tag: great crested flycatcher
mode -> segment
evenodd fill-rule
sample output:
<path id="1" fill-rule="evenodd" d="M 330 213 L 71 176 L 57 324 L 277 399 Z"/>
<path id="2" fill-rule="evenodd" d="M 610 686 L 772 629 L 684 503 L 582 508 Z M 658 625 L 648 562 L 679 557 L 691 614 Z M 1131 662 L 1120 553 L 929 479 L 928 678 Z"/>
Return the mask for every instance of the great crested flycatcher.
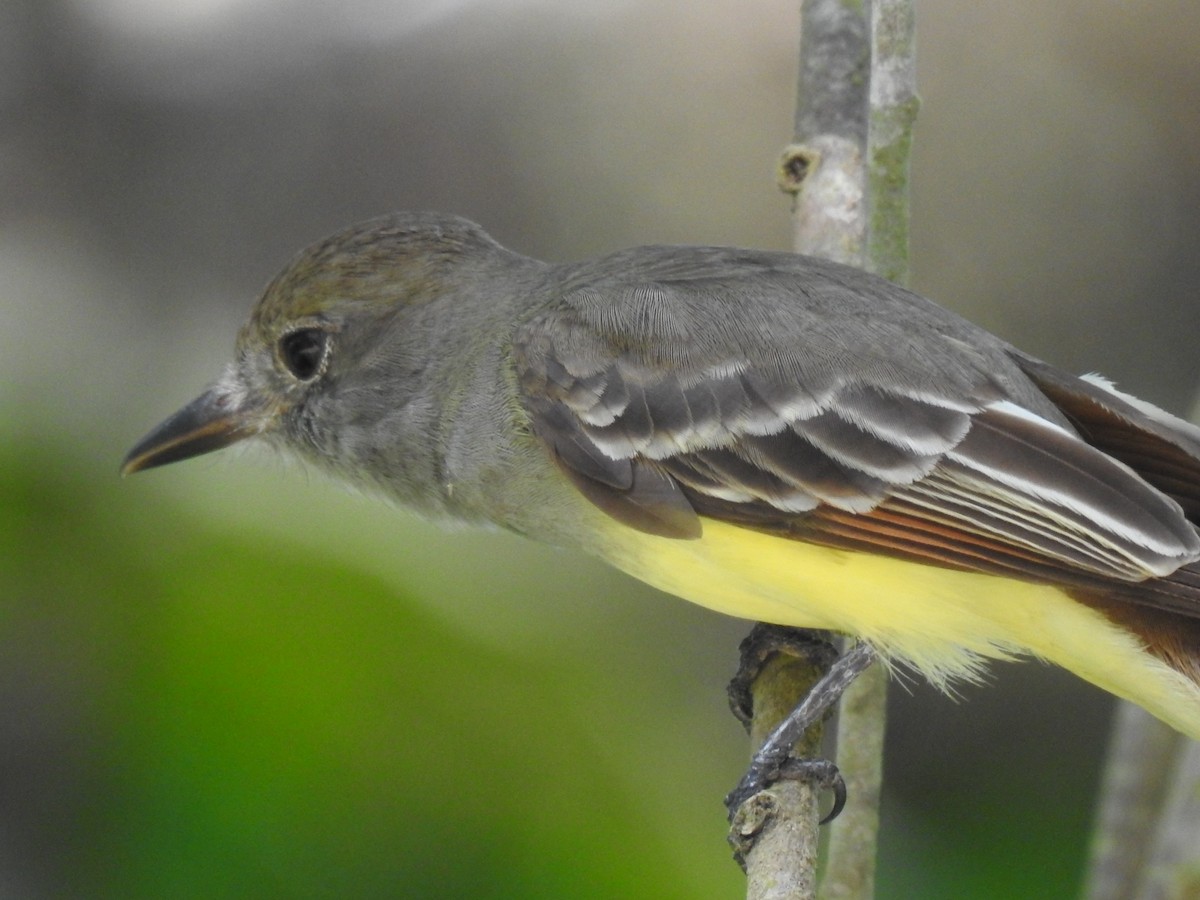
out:
<path id="1" fill-rule="evenodd" d="M 349 228 L 305 250 L 269 284 L 238 337 L 235 360 L 208 390 L 136 444 L 123 463 L 127 473 L 195 456 L 251 437 L 264 439 L 437 519 L 496 524 L 536 539 L 582 549 L 669 593 L 735 616 L 850 633 L 939 683 L 976 673 L 983 659 L 1032 653 L 1144 707 L 1193 739 L 1200 730 L 1200 429 L 1119 391 L 1100 377 L 1066 375 L 914 293 L 857 269 L 794 254 L 714 247 L 642 246 L 578 264 L 552 265 L 511 253 L 469 221 L 441 214 L 398 213 Z"/>

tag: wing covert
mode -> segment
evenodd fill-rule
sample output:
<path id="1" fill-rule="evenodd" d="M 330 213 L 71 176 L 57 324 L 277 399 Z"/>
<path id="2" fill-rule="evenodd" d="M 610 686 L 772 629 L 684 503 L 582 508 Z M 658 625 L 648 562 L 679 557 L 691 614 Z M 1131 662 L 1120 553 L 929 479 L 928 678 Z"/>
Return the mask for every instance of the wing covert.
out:
<path id="1" fill-rule="evenodd" d="M 806 354 L 813 337 L 795 324 L 768 332 L 726 319 L 710 324 L 686 317 L 696 303 L 667 304 L 671 292 L 646 290 L 635 296 L 640 315 L 619 310 L 585 316 L 567 307 L 524 325 L 515 342 L 519 383 L 532 428 L 585 497 L 628 525 L 671 537 L 695 537 L 705 515 L 793 537 L 1033 579 L 1110 578 L 1132 582 L 1162 576 L 1200 556 L 1200 541 L 1178 505 L 1126 466 L 1078 437 L 1055 408 L 1004 354 L 926 329 L 917 356 L 897 357 L 894 346 L 871 359 L 880 328 L 864 338 L 855 318 L 822 322 L 820 347 Z M 903 323 L 891 323 L 891 332 L 914 344 Z"/>

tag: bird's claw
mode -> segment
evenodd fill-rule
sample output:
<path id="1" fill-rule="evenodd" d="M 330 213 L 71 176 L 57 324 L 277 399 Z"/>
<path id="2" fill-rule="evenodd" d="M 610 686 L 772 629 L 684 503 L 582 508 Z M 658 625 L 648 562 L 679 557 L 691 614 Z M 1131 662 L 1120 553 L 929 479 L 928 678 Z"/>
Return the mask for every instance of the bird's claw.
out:
<path id="1" fill-rule="evenodd" d="M 780 763 L 766 766 L 752 764 L 737 786 L 727 795 L 724 801 L 731 821 L 742 805 L 754 795 L 781 781 L 797 781 L 807 783 L 815 789 L 832 790 L 834 801 L 829 812 L 819 821 L 822 825 L 832 821 L 840 814 L 846 804 L 847 790 L 844 779 L 835 763 L 827 759 L 799 759 L 789 756 Z"/>

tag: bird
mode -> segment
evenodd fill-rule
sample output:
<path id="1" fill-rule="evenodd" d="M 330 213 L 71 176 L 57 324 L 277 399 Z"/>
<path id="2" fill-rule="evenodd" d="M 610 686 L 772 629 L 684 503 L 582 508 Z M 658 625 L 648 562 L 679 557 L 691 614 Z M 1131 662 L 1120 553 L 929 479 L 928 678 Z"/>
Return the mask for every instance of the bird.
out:
<path id="1" fill-rule="evenodd" d="M 1031 657 L 1049 661 L 1142 708 L 1193 739 L 1200 733 L 1200 429 L 1091 375 L 1069 375 L 914 292 L 856 268 L 799 254 L 729 247 L 645 245 L 578 262 L 547 263 L 507 250 L 471 221 L 442 213 L 398 212 L 350 226 L 300 252 L 266 287 L 237 336 L 234 359 L 202 394 L 145 436 L 127 454 L 121 471 L 133 473 L 251 440 L 273 445 L 435 521 L 500 528 L 591 554 L 667 593 L 743 619 L 841 632 L 869 643 L 889 666 L 905 666 L 942 688 L 981 676 L 989 660 Z"/>

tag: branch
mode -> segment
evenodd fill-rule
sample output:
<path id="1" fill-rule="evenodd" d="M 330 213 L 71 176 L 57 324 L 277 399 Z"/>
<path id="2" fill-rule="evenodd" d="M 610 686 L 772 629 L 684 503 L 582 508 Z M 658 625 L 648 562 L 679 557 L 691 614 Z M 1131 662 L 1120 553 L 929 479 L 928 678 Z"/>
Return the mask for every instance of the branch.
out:
<path id="1" fill-rule="evenodd" d="M 867 117 L 870 77 L 869 23 L 863 10 L 840 0 L 801 0 L 800 67 L 794 141 L 784 152 L 779 171 L 780 186 L 795 195 L 793 210 L 793 244 L 795 251 L 861 266 L 869 221 L 864 203 L 866 192 Z"/>
<path id="2" fill-rule="evenodd" d="M 1166 802 L 1172 761 L 1179 754 L 1184 738 L 1133 703 L 1123 702 L 1118 704 L 1107 754 L 1092 839 L 1087 880 L 1083 896 L 1090 900 L 1116 900 L 1135 896 L 1135 886 L 1150 857 L 1156 815 Z"/>
<path id="3" fill-rule="evenodd" d="M 916 91 L 915 16 L 912 0 L 873 0 L 870 5 L 872 16 L 872 61 L 868 141 L 870 218 L 865 268 L 899 284 L 907 284 L 909 248 L 909 182 L 912 133 L 919 107 Z"/>
<path id="4" fill-rule="evenodd" d="M 1200 896 L 1200 855 L 1197 850 L 1197 837 L 1200 833 L 1200 743 L 1180 738 L 1167 789 L 1167 800 L 1160 816 L 1136 896 L 1145 898 L 1158 897 L 1173 897 L 1184 898 Z"/>
<path id="5" fill-rule="evenodd" d="M 1083 897 L 1087 900 L 1120 900 L 1127 897 L 1200 897 L 1200 743 L 1190 741 L 1131 702 L 1119 700 L 1110 735 L 1094 823 Z M 1193 405 L 1190 421 L 1200 421 L 1200 398 Z"/>
<path id="6" fill-rule="evenodd" d="M 872 50 L 867 151 L 869 182 L 867 204 L 869 215 L 865 268 L 897 282 L 906 283 L 908 273 L 908 192 L 912 131 L 919 105 L 916 93 L 915 20 L 912 0 L 875 0 L 870 4 Z M 852 685 L 842 703 L 838 722 L 837 757 L 851 799 L 843 816 L 833 824 L 821 896 L 825 900 L 868 900 L 873 896 L 881 795 L 886 711 L 887 671 L 878 664 Z"/>
<path id="7" fill-rule="evenodd" d="M 835 0 L 802 0 L 801 8 L 798 93 L 793 142 L 784 152 L 778 173 L 780 188 L 793 194 L 793 247 L 799 252 L 860 265 L 867 234 L 865 166 L 870 55 L 867 13 L 859 6 Z M 747 870 L 747 900 L 812 900 L 816 895 L 816 865 L 818 845 L 819 797 L 811 785 L 783 781 L 768 791 L 750 797 L 735 814 L 730 836 Z M 790 678 L 765 677 L 767 665 L 753 684 L 752 746 L 758 748 L 778 720 L 771 711 L 786 713 L 797 705 L 824 673 L 819 667 L 802 668 L 790 657 L 778 655 L 769 663 L 790 670 Z M 764 793 L 769 793 L 770 827 L 747 832 L 745 817 L 754 813 Z M 817 724 L 796 747 L 797 755 L 811 758 L 819 752 L 822 728 Z"/>
<path id="8" fill-rule="evenodd" d="M 1197 853 L 1197 836 L 1200 832 L 1200 743 L 1186 739 L 1131 703 L 1122 703 L 1118 708 L 1104 776 L 1084 896 L 1089 900 L 1122 900 L 1126 898 L 1180 898 L 1200 896 L 1200 857 Z"/>
<path id="9" fill-rule="evenodd" d="M 882 781 L 882 770 L 886 709 L 887 670 L 883 664 L 877 664 L 861 675 L 844 695 L 839 711 L 837 738 L 837 762 L 846 782 L 847 806 L 841 817 L 833 822 L 825 871 L 820 893 L 821 900 L 867 900 L 874 896 L 874 880 Z"/>
<path id="10" fill-rule="evenodd" d="M 818 843 L 817 836 L 819 788 L 809 781 L 783 780 L 748 797 L 736 810 L 731 820 L 730 841 L 747 874 L 747 900 L 808 900 L 815 897 Z M 806 658 L 776 651 L 763 663 L 750 688 L 753 706 L 750 728 L 751 746 L 760 747 L 797 703 L 825 673 L 829 660 L 813 654 Z M 814 758 L 820 754 L 821 728 L 815 726 L 794 747 L 799 758 Z"/>
<path id="11" fill-rule="evenodd" d="M 797 251 L 871 269 L 897 281 L 907 275 L 908 163 L 912 124 L 916 113 L 913 13 L 911 0 L 875 0 L 862 6 L 837 0 L 802 0 L 799 81 L 794 140 L 784 152 L 777 175 L 782 189 L 793 194 L 793 246 Z M 879 665 L 862 676 L 846 695 L 839 721 L 838 753 L 852 802 L 834 826 L 823 897 L 866 898 L 872 895 L 882 762 L 886 676 Z M 768 807 L 778 839 L 748 843 L 743 857 L 748 873 L 748 899 L 815 897 L 818 799 L 810 786 L 785 784 L 772 789 Z M 767 733 L 759 727 L 759 705 L 773 710 L 794 708 L 822 673 L 813 671 L 785 679 L 763 675 L 753 684 L 755 730 Z M 734 841 L 738 839 L 737 825 L 761 814 L 753 806 L 761 794 L 749 799 L 735 818 Z M 819 728 L 812 728 L 797 753 L 811 756 L 820 745 Z"/>

